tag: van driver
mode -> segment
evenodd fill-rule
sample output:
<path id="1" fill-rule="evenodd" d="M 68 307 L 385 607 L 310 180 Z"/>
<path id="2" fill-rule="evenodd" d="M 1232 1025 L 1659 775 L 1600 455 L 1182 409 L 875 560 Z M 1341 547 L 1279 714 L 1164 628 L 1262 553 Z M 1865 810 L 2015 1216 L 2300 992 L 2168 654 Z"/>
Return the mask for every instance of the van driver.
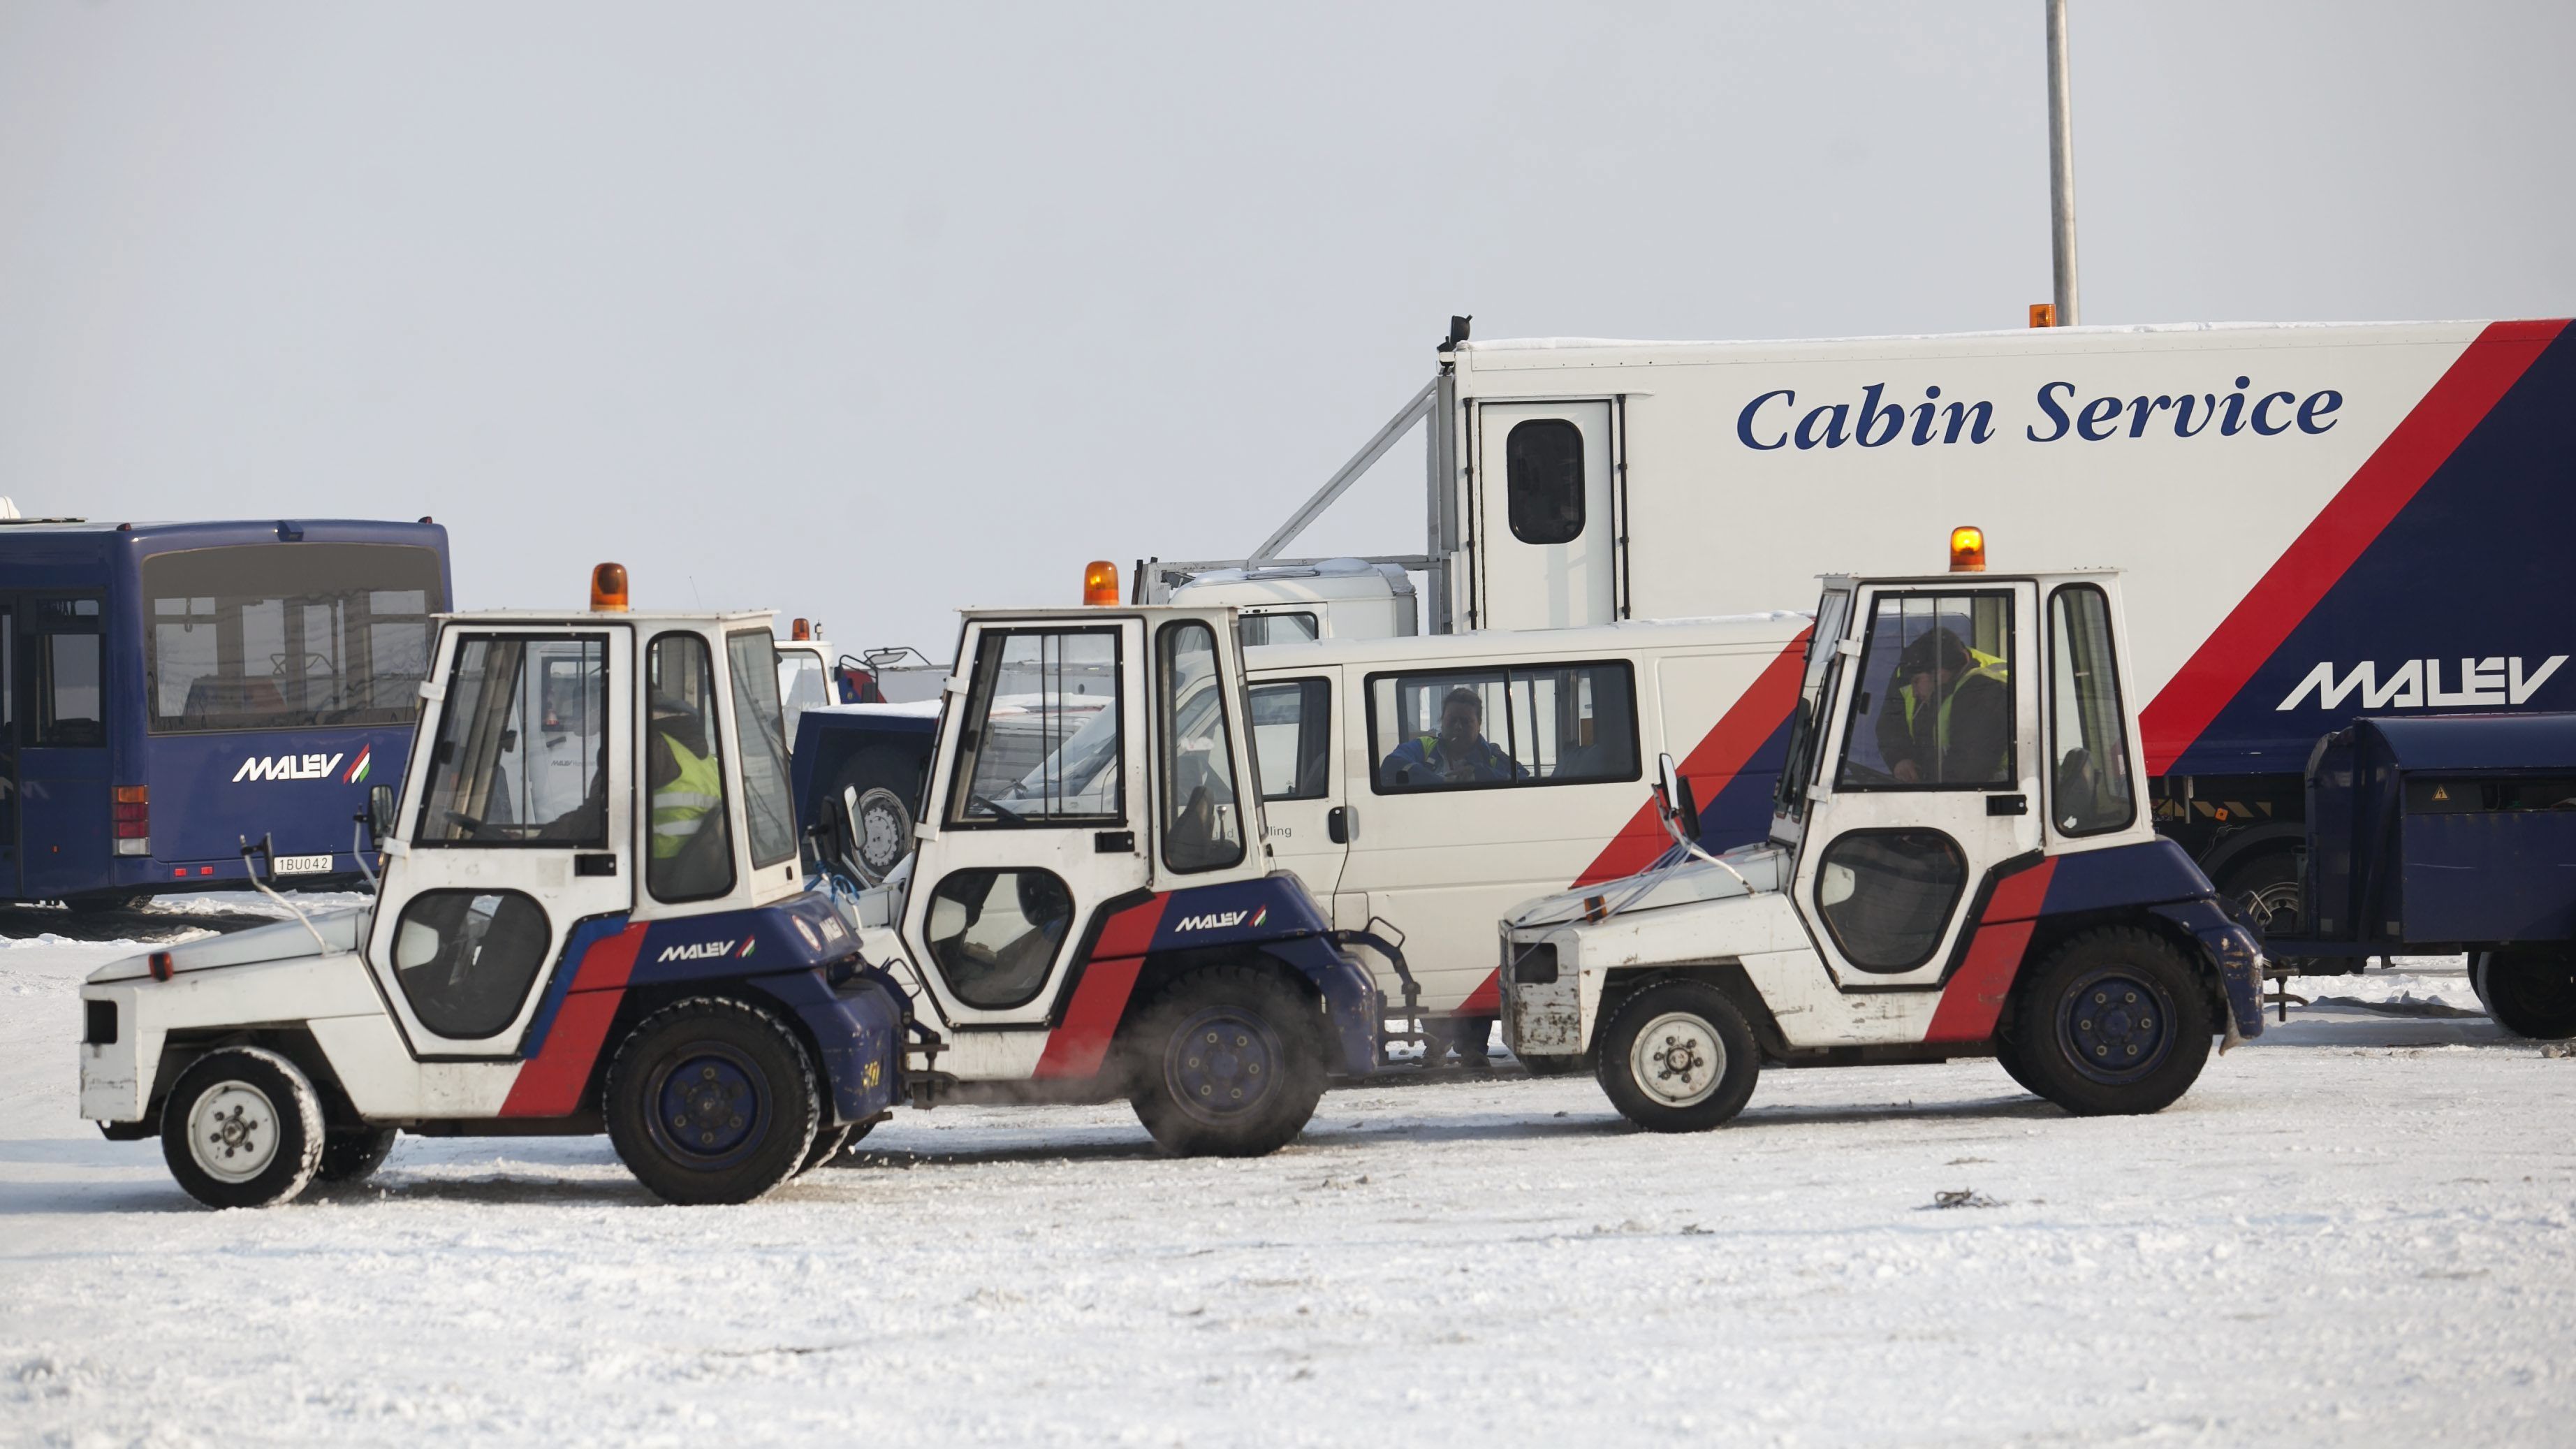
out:
<path id="1" fill-rule="evenodd" d="M 1482 699 L 1475 690 L 1460 685 L 1444 696 L 1439 733 L 1419 735 L 1403 742 L 1380 762 L 1380 778 L 1388 787 L 1499 782 L 1526 778 L 1528 773 L 1507 754 L 1482 736 Z"/>

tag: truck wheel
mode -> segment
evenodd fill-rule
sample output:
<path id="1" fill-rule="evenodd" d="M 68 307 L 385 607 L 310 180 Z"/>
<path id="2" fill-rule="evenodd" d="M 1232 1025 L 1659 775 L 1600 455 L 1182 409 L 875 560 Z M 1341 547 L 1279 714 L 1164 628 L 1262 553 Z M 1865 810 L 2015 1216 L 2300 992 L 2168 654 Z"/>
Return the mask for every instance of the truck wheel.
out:
<path id="1" fill-rule="evenodd" d="M 386 1158 L 398 1135 L 396 1129 L 363 1127 L 327 1133 L 316 1174 L 317 1180 L 327 1183 L 353 1183 L 371 1176 Z"/>
<path id="2" fill-rule="evenodd" d="M 2302 888 L 2296 855 L 2271 850 L 2230 867 L 2226 880 L 2215 887 L 2223 897 L 2243 903 L 2260 932 L 2289 934 L 2295 930 L 2302 911 Z M 2274 965 L 2306 975 L 2357 974 L 2366 958 L 2282 957 L 2274 958 Z"/>
<path id="3" fill-rule="evenodd" d="M 2576 1038 L 2576 953 L 2563 948 L 2524 948 L 2512 950 L 2473 953 L 2470 964 L 2470 980 L 2476 995 L 2498 1025 L 2519 1036 L 2537 1039 Z"/>
<path id="4" fill-rule="evenodd" d="M 1660 1132 L 1700 1132 L 1736 1117 L 1750 1098 L 1759 1069 L 1758 1046 L 1744 1017 L 1722 991 L 1701 981 L 1675 980 L 1654 985 L 1626 1000 L 1602 1027 L 1597 1052 L 1597 1078 L 1618 1111 L 1642 1129 Z"/>
<path id="5" fill-rule="evenodd" d="M 1996 1049 L 1996 1060 L 2011 1080 L 2024 1090 L 2039 1096 L 2045 1096 L 2021 1060 L 2021 1045 L 2010 1037 L 1998 1034 L 1994 1044 Z"/>
<path id="6" fill-rule="evenodd" d="M 2180 1097 L 2196 1079 L 2208 1055 L 2213 1028 L 2205 988 L 2179 950 L 2159 936 L 2134 928 L 2103 928 L 2077 935 L 2059 946 L 2030 978 L 2017 1006 L 2016 1059 L 2031 1089 L 2075 1115 L 2132 1115 L 2157 1112 Z"/>
<path id="7" fill-rule="evenodd" d="M 292 1200 L 314 1179 L 325 1146 L 322 1102 L 306 1075 L 283 1055 L 257 1047 L 230 1047 L 207 1053 L 180 1075 L 161 1111 L 164 1157 L 180 1186 L 200 1202 L 215 1208 L 272 1206 Z"/>
<path id="8" fill-rule="evenodd" d="M 1270 972 L 1238 964 L 1195 969 L 1173 980 L 1136 1021 L 1125 1053 L 1131 1082 L 1131 1106 L 1159 1145 L 1178 1156 L 1264 1156 L 1297 1137 L 1324 1091 L 1325 1067 L 1312 1005 Z"/>
<path id="9" fill-rule="evenodd" d="M 753 1201 L 788 1180 L 804 1166 L 822 1114 L 816 1076 L 800 1042 L 777 1016 L 757 1006 L 730 998 L 701 997 L 680 1001 L 649 1016 L 626 1038 L 608 1072 L 605 1113 L 612 1143 L 632 1173 L 657 1196 L 675 1204 L 729 1204 Z"/>

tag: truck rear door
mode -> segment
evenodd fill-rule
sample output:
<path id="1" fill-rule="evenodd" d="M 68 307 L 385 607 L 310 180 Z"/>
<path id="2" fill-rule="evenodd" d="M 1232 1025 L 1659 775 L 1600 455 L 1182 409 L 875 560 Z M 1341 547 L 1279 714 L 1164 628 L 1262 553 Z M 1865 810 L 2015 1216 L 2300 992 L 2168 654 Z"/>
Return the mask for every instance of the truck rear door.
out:
<path id="1" fill-rule="evenodd" d="M 1589 400 L 1564 402 L 1486 402 L 1477 407 L 1475 483 L 1471 491 L 1476 571 L 1471 627 L 1479 629 L 1561 628 L 1613 622 L 1621 616 L 1618 573 L 1623 553 L 1612 401 Z"/>

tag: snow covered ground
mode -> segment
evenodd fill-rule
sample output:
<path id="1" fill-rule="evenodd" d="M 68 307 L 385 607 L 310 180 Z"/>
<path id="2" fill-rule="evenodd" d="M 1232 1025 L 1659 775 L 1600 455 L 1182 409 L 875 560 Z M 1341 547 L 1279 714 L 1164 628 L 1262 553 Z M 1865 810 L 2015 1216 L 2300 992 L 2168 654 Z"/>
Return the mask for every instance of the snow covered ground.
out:
<path id="1" fill-rule="evenodd" d="M 172 1186 L 154 1144 L 108 1144 L 74 1116 L 75 981 L 129 946 L 42 939 L 0 943 L 0 1442 L 82 1444 L 499 1440 L 554 1443 L 1860 1442 L 2563 1443 L 2576 1436 L 2575 1062 L 2498 1035 L 2452 968 L 2299 982 L 2300 994 L 2340 999 L 2212 1065 L 2189 1097 L 2156 1118 L 2074 1121 L 2018 1092 L 1992 1064 L 1769 1073 L 1737 1125 L 1682 1140 L 1626 1132 L 1589 1080 L 1463 1080 L 1332 1093 L 1301 1144 L 1255 1163 L 1162 1160 L 1124 1107 L 908 1112 L 877 1132 L 857 1159 L 740 1209 L 668 1209 L 632 1185 L 602 1140 L 403 1141 L 372 1183 L 271 1212 L 204 1212 Z"/>

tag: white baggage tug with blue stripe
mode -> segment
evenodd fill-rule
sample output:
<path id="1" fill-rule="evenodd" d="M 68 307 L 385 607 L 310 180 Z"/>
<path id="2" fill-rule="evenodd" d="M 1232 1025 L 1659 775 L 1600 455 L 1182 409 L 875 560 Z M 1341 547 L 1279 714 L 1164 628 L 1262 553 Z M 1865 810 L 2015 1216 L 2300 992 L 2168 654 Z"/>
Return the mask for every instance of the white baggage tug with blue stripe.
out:
<path id="1" fill-rule="evenodd" d="M 1504 919 L 1502 955 L 1504 1026 L 1511 1051 L 1541 1066 L 1589 1061 L 1617 1109 L 1649 1130 L 1693 1131 L 1726 1122 L 1746 1104 L 1761 1064 L 1836 1065 L 1994 1055 L 2021 1084 L 2077 1114 L 2154 1112 L 2178 1098 L 2198 1076 L 2215 1034 L 2230 1042 L 2262 1032 L 2259 939 L 2176 842 L 2157 836 L 2143 797 L 2140 744 L 2116 572 L 1985 575 L 1982 534 L 1958 529 L 1948 576 L 1825 580 L 1767 841 L 1712 855 L 1701 848 L 1689 783 L 1665 756 L 1658 790 L 1675 847 L 1644 873 L 1528 903 Z"/>
<path id="2" fill-rule="evenodd" d="M 211 1206 L 265 1205 L 374 1170 L 397 1134 L 607 1134 L 642 1183 L 672 1202 L 743 1202 L 828 1157 L 906 1097 L 921 1106 L 984 1086 L 1061 1098 L 1129 1096 L 1157 1139 L 1178 1152 L 1266 1153 L 1301 1130 L 1329 1073 L 1375 1070 L 1386 1005 L 1293 876 L 1268 870 L 1256 795 L 1237 786 L 1246 749 L 1232 611 L 1154 608 L 972 616 L 938 757 L 943 815 L 927 824 L 905 879 L 859 896 L 808 884 L 792 809 L 770 614 L 628 613 L 623 569 L 601 566 L 589 612 L 443 614 L 406 785 L 374 792 L 368 815 L 385 870 L 371 905 L 158 951 L 103 967 L 85 986 L 80 1110 L 114 1138 L 157 1137 L 180 1185 Z"/>

